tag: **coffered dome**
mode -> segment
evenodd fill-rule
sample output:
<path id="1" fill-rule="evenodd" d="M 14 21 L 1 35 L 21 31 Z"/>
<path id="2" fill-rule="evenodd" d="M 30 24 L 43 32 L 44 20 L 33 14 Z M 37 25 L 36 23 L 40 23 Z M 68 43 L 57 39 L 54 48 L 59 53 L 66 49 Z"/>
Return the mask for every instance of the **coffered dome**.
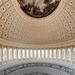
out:
<path id="1" fill-rule="evenodd" d="M 43 18 L 34 18 L 27 15 L 22 11 L 18 2 L 16 1 L 18 0 L 0 0 L 0 38 L 1 38 L 0 40 L 7 41 L 8 43 L 10 42 L 18 44 L 22 45 L 21 44 L 28 46 L 26 45 L 30 46 L 41 47 L 41 46 L 46 47 L 48 46 L 49 47 L 52 45 L 63 44 L 61 43 L 71 42 L 75 42 L 73 41 L 75 38 L 75 0 L 61 0 L 61 1 L 57 9 L 51 14 Z"/>

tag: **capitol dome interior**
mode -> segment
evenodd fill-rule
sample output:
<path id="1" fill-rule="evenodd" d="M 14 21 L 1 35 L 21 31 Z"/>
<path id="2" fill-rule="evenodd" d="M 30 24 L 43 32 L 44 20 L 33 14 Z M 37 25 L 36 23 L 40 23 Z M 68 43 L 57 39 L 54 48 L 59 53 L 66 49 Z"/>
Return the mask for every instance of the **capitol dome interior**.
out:
<path id="1" fill-rule="evenodd" d="M 0 0 L 0 75 L 75 75 L 75 0 Z"/>

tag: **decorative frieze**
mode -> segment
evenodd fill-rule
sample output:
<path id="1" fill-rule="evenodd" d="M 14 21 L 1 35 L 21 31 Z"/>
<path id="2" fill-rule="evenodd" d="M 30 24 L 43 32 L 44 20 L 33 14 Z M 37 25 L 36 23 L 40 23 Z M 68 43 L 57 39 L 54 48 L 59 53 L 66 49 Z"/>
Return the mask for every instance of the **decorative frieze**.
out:
<path id="1" fill-rule="evenodd" d="M 71 68 L 60 65 L 56 64 L 48 63 L 24 63 L 26 64 L 22 64 L 14 66 L 7 68 L 4 69 L 0 71 L 0 75 L 6 75 L 15 71 L 26 68 L 35 67 L 45 67 L 43 68 L 47 67 L 57 69 L 65 72 L 71 74 L 69 75 L 73 75 L 73 69 L 71 69 Z"/>

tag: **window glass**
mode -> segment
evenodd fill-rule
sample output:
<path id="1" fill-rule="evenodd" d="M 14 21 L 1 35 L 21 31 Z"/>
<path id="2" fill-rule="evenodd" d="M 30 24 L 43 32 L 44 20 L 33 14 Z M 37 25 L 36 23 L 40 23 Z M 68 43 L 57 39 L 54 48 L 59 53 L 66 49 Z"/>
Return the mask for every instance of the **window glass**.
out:
<path id="1" fill-rule="evenodd" d="M 26 50 L 26 57 L 29 58 L 29 50 Z"/>
<path id="2" fill-rule="evenodd" d="M 38 50 L 38 58 L 40 58 L 40 50 Z"/>
<path id="3" fill-rule="evenodd" d="M 22 50 L 22 57 L 25 58 L 25 50 Z"/>
<path id="4" fill-rule="evenodd" d="M 42 50 L 42 58 L 44 58 L 44 50 Z"/>
<path id="5" fill-rule="evenodd" d="M 12 49 L 10 47 L 9 52 L 9 60 L 12 60 Z"/>
<path id="6" fill-rule="evenodd" d="M 18 53 L 18 58 L 21 59 L 21 50 L 19 48 Z"/>
<path id="7" fill-rule="evenodd" d="M 53 58 L 56 58 L 56 50 L 54 48 L 53 53 Z"/>
<path id="8" fill-rule="evenodd" d="M 62 58 L 61 57 L 61 50 L 59 48 L 57 51 L 58 55 L 58 59 Z"/>
<path id="9" fill-rule="evenodd" d="M 66 56 L 66 50 L 64 49 L 62 49 L 62 59 L 65 60 Z"/>
<path id="10" fill-rule="evenodd" d="M 36 50 L 34 50 L 34 58 L 36 58 Z"/>
<path id="11" fill-rule="evenodd" d="M 48 54 L 50 54 L 49 57 L 52 58 L 52 50 L 49 50 L 50 53 Z"/>
<path id="12" fill-rule="evenodd" d="M 70 60 L 71 58 L 71 48 L 68 48 L 67 51 L 67 59 Z"/>
<path id="13" fill-rule="evenodd" d="M 17 51 L 18 50 L 14 49 L 14 59 L 17 59 Z"/>
<path id="14" fill-rule="evenodd" d="M 48 50 L 46 50 L 45 53 L 45 57 L 48 58 Z"/>
<path id="15" fill-rule="evenodd" d="M 7 59 L 7 49 L 5 48 L 3 48 L 3 60 L 6 61 Z"/>
<path id="16" fill-rule="evenodd" d="M 33 50 L 30 50 L 30 58 L 33 58 Z"/>

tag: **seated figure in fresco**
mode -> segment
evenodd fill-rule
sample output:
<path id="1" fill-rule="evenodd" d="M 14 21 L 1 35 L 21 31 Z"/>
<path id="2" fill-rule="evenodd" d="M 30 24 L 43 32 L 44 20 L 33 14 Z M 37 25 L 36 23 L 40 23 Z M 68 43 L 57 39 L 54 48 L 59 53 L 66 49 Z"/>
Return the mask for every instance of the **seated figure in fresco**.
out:
<path id="1" fill-rule="evenodd" d="M 28 12 L 32 11 L 31 10 L 31 5 L 32 4 L 28 3 L 27 8 Z"/>
<path id="2" fill-rule="evenodd" d="M 48 3 L 46 8 L 44 9 L 43 16 L 46 16 L 50 14 L 56 9 L 59 4 L 60 0 L 55 0 L 54 2 Z"/>
<path id="3" fill-rule="evenodd" d="M 49 3 L 49 0 L 44 0 L 44 3 Z"/>
<path id="4" fill-rule="evenodd" d="M 40 9 L 35 6 L 34 7 L 33 14 L 35 15 L 39 14 L 40 10 Z"/>

